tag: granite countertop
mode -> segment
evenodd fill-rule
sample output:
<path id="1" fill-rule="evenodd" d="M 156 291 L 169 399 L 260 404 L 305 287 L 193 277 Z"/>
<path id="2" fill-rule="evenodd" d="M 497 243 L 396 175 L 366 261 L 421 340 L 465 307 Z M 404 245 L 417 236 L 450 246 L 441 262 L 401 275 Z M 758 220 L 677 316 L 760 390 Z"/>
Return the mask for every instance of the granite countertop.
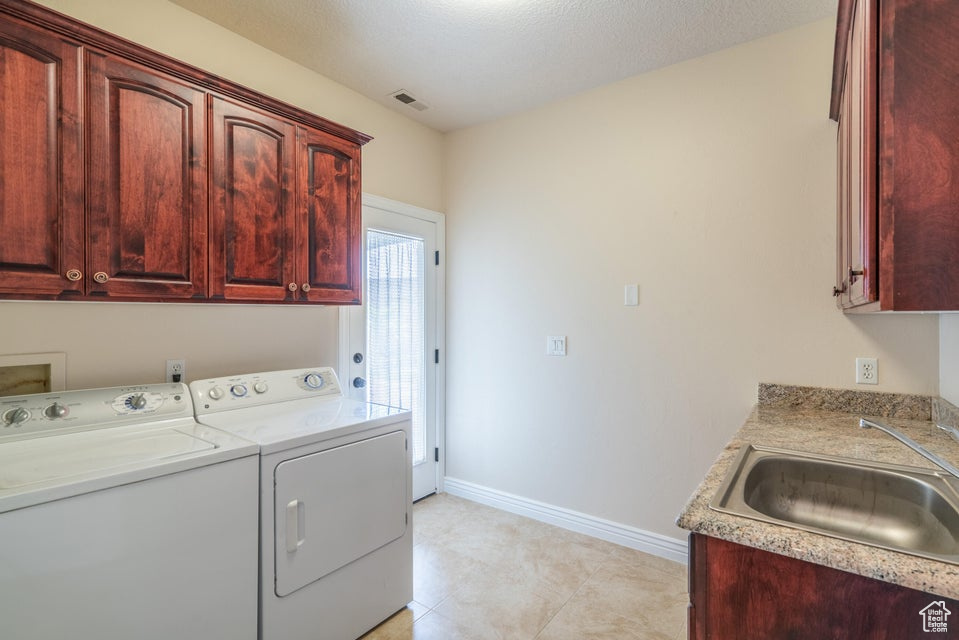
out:
<path id="1" fill-rule="evenodd" d="M 930 418 L 944 416 L 929 397 L 861 392 L 845 392 L 773 385 L 760 385 L 760 403 L 722 451 L 677 519 L 677 524 L 684 529 L 937 595 L 959 599 L 959 566 L 712 510 L 708 506 L 742 446 L 748 444 L 940 470 L 935 465 L 886 434 L 874 429 L 861 429 L 858 425 L 859 416 L 877 416 L 941 457 L 959 466 L 959 443 L 937 428 Z"/>

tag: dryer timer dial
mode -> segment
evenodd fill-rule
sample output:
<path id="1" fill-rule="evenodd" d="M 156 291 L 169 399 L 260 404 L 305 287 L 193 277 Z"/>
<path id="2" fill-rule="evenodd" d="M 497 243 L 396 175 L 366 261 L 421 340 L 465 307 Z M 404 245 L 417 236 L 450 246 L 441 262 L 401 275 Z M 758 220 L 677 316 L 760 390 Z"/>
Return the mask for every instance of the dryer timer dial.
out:
<path id="1" fill-rule="evenodd" d="M 320 389 L 324 384 L 324 380 L 319 374 L 315 373 L 310 373 L 305 376 L 304 382 L 308 388 L 313 389 Z"/>

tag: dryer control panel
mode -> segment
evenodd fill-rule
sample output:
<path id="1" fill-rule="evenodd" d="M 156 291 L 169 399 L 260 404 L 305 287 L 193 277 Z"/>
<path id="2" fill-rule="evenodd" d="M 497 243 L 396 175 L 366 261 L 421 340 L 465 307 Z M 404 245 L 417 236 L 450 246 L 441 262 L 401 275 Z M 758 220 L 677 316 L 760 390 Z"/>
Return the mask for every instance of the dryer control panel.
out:
<path id="1" fill-rule="evenodd" d="M 321 396 L 342 396 L 341 389 L 335 371 L 328 366 L 309 369 L 301 369 L 245 374 L 195 381 L 190 383 L 190 391 L 193 398 L 197 415 Z"/>

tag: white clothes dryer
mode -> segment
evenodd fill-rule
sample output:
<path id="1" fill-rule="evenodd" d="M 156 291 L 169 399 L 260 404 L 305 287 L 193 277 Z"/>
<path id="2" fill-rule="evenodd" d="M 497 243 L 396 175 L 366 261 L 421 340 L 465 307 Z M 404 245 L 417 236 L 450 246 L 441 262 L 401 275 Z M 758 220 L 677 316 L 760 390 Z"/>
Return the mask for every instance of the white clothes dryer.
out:
<path id="1" fill-rule="evenodd" d="M 182 384 L 149 385 L 0 397 L 0 637 L 27 640 L 61 640 L 65 638 L 95 638 L 99 640 L 168 640 L 172 638 L 255 639 L 256 633 L 258 448 L 252 443 L 196 423 L 188 387 Z"/>
<path id="2" fill-rule="evenodd" d="M 249 374 L 191 382 L 197 420 L 260 445 L 260 574 L 259 627 L 261 640 L 354 640 L 412 601 L 412 533 L 410 412 L 345 398 L 332 368 L 312 368 Z"/>

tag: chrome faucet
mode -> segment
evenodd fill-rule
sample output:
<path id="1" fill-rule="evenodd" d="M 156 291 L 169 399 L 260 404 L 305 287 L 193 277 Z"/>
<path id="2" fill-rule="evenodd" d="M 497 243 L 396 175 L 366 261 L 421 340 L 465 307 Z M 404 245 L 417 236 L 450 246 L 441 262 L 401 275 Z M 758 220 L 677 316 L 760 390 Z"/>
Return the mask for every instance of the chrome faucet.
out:
<path id="1" fill-rule="evenodd" d="M 859 425 L 862 428 L 876 428 L 883 431 L 946 471 L 954 477 L 959 478 L 959 469 L 935 454 L 926 449 L 907 436 L 897 430 L 882 423 L 864 418 L 860 418 Z"/>

